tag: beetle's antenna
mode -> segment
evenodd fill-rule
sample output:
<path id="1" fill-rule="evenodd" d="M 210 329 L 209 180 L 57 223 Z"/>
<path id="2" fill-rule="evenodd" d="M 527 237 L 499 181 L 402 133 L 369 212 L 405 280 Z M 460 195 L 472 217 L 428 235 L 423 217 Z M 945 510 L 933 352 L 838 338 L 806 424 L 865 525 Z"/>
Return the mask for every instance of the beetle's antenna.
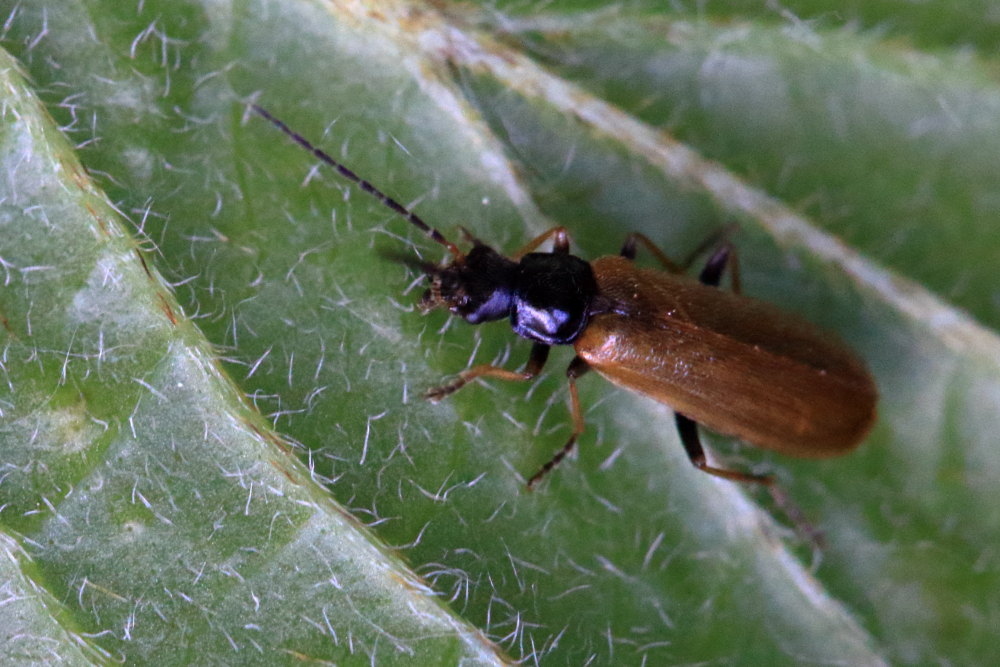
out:
<path id="1" fill-rule="evenodd" d="M 453 243 L 447 240 L 438 230 L 430 226 L 417 215 L 345 166 L 317 147 L 304 137 L 291 129 L 282 121 L 260 106 L 252 103 L 251 108 L 258 114 L 270 122 L 283 133 L 325 163 L 336 170 L 341 176 L 354 183 L 362 190 L 372 195 L 383 204 L 420 229 L 434 241 L 444 246 L 456 260 L 460 259 L 464 256 L 460 249 Z"/>

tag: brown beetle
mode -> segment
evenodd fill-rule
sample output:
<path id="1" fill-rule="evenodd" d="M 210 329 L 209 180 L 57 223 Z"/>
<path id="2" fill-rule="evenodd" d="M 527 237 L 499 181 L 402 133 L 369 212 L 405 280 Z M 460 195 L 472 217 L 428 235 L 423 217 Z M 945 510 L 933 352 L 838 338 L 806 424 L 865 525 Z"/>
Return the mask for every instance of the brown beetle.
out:
<path id="1" fill-rule="evenodd" d="M 735 256 L 728 242 L 721 242 L 696 280 L 681 274 L 687 266 L 675 264 L 644 235 L 631 233 L 617 256 L 602 257 L 590 263 L 570 253 L 567 229 L 555 226 L 508 258 L 471 236 L 472 248 L 466 254 L 421 218 L 335 160 L 258 105 L 251 108 L 332 168 L 405 218 L 450 252 L 451 261 L 443 266 L 421 264 L 431 283 L 421 302 L 425 309 L 444 307 L 473 325 L 508 318 L 515 333 L 533 342 L 529 360 L 522 372 L 481 364 L 461 372 L 453 382 L 426 392 L 429 399 L 438 400 L 480 377 L 527 381 L 542 371 L 552 345 L 573 345 L 576 355 L 567 369 L 574 431 L 565 446 L 527 482 L 531 488 L 572 450 L 585 427 L 575 380 L 591 368 L 619 386 L 647 396 L 674 409 L 680 437 L 693 466 L 715 476 L 774 487 L 774 478 L 709 466 L 698 435 L 698 424 L 766 449 L 793 456 L 818 458 L 837 456 L 852 450 L 864 439 L 876 417 L 877 388 L 862 362 L 839 342 L 812 325 L 769 304 L 740 295 Z M 633 262 L 639 242 L 659 260 L 666 271 L 635 267 Z M 734 293 L 717 289 L 724 271 L 731 261 Z M 554 247 L 549 254 L 534 251 L 549 239 Z M 805 525 L 797 511 L 782 503 L 800 526 Z"/>

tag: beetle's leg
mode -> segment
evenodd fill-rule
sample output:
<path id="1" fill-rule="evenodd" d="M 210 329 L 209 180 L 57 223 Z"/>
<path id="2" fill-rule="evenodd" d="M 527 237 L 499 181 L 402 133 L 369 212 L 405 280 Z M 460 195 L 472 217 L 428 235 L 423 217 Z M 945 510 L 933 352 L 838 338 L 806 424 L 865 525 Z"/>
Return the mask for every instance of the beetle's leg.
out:
<path id="1" fill-rule="evenodd" d="M 693 250 L 686 256 L 682 264 L 685 270 L 688 270 L 700 256 L 712 249 L 727 243 L 730 235 L 739 228 L 736 223 L 731 223 L 723 227 L 716 230 L 706 238 Z"/>
<path id="2" fill-rule="evenodd" d="M 798 533 L 820 550 L 824 545 L 823 534 L 808 521 L 802 511 L 788 496 L 772 475 L 758 475 L 708 466 L 700 440 L 697 422 L 679 413 L 675 413 L 677 428 L 688 457 L 694 466 L 700 470 L 715 476 L 736 481 L 760 484 L 766 487 L 775 503 L 793 523 Z"/>
<path id="3" fill-rule="evenodd" d="M 429 389 L 425 393 L 425 398 L 436 402 L 458 390 L 474 379 L 481 377 L 490 377 L 512 381 L 527 381 L 537 376 L 544 366 L 547 360 L 550 346 L 540 343 L 534 343 L 528 361 L 523 371 L 514 371 L 488 364 L 478 365 L 461 372 L 453 381 L 445 385 Z"/>
<path id="4" fill-rule="evenodd" d="M 730 271 L 732 291 L 738 294 L 741 293 L 738 258 L 734 248 L 730 243 L 724 242 L 712 255 L 706 263 L 699 275 L 699 279 L 702 283 L 716 287 L 720 284 L 722 275 L 728 265 Z"/>
<path id="5" fill-rule="evenodd" d="M 472 234 L 472 232 L 462 225 L 456 227 L 460 237 L 460 239 L 464 242 L 476 245 L 486 245 L 484 242 Z"/>
<path id="6" fill-rule="evenodd" d="M 553 239 L 553 253 L 560 254 L 568 254 L 570 245 L 569 236 L 568 232 L 564 226 L 556 226 L 543 233 L 528 243 L 511 256 L 514 261 L 518 261 L 525 255 L 535 250 L 543 243 L 551 238 Z"/>
<path id="7" fill-rule="evenodd" d="M 715 476 L 737 481 L 757 483 L 769 486 L 774 485 L 774 478 L 766 475 L 759 475 L 723 469 L 708 465 L 700 440 L 697 422 L 679 413 L 675 413 L 676 423 L 681 440 L 687 454 L 692 464 L 698 469 Z"/>
<path id="8" fill-rule="evenodd" d="M 579 437 L 584 432 L 585 424 L 575 381 L 590 369 L 589 365 L 581 358 L 577 356 L 571 362 L 566 371 L 569 384 L 569 389 L 571 404 L 571 411 L 573 422 L 573 430 L 571 436 L 563 447 L 528 480 L 527 487 L 529 491 L 547 474 L 565 458 L 574 448 Z"/>
<path id="9" fill-rule="evenodd" d="M 740 293 L 740 286 L 737 256 L 734 247 L 725 239 L 737 227 L 734 223 L 719 230 L 708 237 L 685 258 L 683 262 L 678 263 L 670 259 L 653 241 L 643 234 L 636 232 L 629 234 L 620 252 L 621 256 L 631 260 L 635 259 L 637 248 L 637 242 L 642 244 L 661 264 L 667 271 L 677 274 L 686 272 L 696 259 L 712 247 L 720 246 L 709 259 L 702 271 L 700 277 L 701 282 L 718 287 L 723 272 L 728 264 L 731 268 L 733 292 Z"/>
<path id="10" fill-rule="evenodd" d="M 672 260 L 650 239 L 646 235 L 636 232 L 628 234 L 620 252 L 621 256 L 631 260 L 635 259 L 637 249 L 636 243 L 641 242 L 646 249 L 653 254 L 659 262 L 663 265 L 665 269 L 671 273 L 679 274 L 684 272 L 684 268 Z"/>

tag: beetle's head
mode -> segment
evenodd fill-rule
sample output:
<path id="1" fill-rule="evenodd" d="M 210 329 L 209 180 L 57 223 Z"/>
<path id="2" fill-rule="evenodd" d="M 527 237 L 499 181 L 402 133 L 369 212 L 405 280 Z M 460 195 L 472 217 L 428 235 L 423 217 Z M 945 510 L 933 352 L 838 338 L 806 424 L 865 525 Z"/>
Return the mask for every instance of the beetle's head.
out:
<path id="1" fill-rule="evenodd" d="M 425 310 L 444 307 L 472 324 L 497 320 L 508 317 L 511 311 L 517 264 L 479 241 L 475 241 L 471 251 L 454 259 L 444 266 L 423 266 L 431 283 L 421 301 L 421 307 Z"/>

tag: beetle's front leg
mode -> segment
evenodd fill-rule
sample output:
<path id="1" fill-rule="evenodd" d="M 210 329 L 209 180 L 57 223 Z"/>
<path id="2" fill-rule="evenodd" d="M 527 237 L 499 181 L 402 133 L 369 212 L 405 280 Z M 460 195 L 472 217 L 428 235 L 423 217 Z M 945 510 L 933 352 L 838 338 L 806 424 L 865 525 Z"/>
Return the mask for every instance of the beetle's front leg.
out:
<path id="1" fill-rule="evenodd" d="M 569 234 L 565 227 L 560 226 L 556 226 L 535 238 L 524 246 L 511 256 L 511 260 L 518 261 L 525 255 L 534 251 L 543 243 L 551 238 L 553 241 L 553 253 L 565 255 L 569 253 L 570 245 Z"/>
<path id="2" fill-rule="evenodd" d="M 462 372 L 450 383 L 430 389 L 425 392 L 425 398 L 436 402 L 457 391 L 474 379 L 481 377 L 491 377 L 509 381 L 525 381 L 533 379 L 541 372 L 548 358 L 550 346 L 540 343 L 534 343 L 528 361 L 523 371 L 514 371 L 497 366 L 485 364 L 475 366 Z"/>
<path id="3" fill-rule="evenodd" d="M 573 424 L 573 430 L 570 437 L 563 447 L 528 480 L 527 487 L 530 492 L 536 484 L 565 458 L 575 447 L 579 437 L 583 432 L 585 427 L 583 414 L 575 381 L 591 368 L 581 357 L 576 356 L 572 361 L 566 371 L 569 386 Z"/>

